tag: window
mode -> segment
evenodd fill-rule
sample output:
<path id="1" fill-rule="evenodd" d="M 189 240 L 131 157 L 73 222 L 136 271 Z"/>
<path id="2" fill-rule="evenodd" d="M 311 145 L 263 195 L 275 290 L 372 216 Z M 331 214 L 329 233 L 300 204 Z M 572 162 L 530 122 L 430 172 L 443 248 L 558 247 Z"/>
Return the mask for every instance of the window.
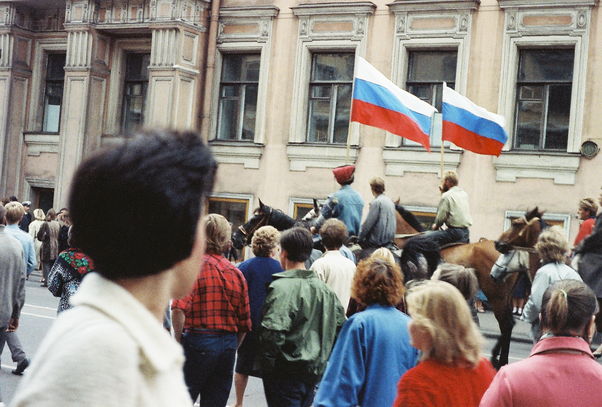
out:
<path id="1" fill-rule="evenodd" d="M 124 130 L 132 129 L 142 125 L 144 121 L 144 111 L 149 78 L 149 74 L 150 54 L 131 53 L 126 55 L 125 74 L 123 96 L 123 107 L 122 126 Z"/>
<path id="2" fill-rule="evenodd" d="M 420 222 L 423 228 L 427 231 L 431 230 L 436 217 L 437 209 L 438 208 L 428 207 L 408 206 L 404 205 L 405 209 L 410 211 Z"/>
<path id="3" fill-rule="evenodd" d="M 65 72 L 64 69 L 66 62 L 66 54 L 48 54 L 47 61 L 46 77 L 44 103 L 42 132 L 59 132 L 61 108 L 63 93 Z"/>
<path id="4" fill-rule="evenodd" d="M 456 72 L 457 62 L 457 51 L 413 51 L 409 53 L 408 64 L 408 72 L 406 84 L 407 90 L 422 100 L 437 108 L 440 113 L 442 110 L 442 85 L 445 81 L 448 87 L 455 89 Z M 431 146 L 441 146 L 441 136 L 440 132 L 432 132 L 431 137 Z M 418 143 L 403 139 L 405 145 L 419 145 Z M 447 142 L 443 145 L 448 146 L 450 142 Z"/>
<path id="5" fill-rule="evenodd" d="M 229 221 L 232 226 L 232 231 L 243 225 L 247 220 L 249 213 L 249 206 L 251 198 L 247 199 L 242 198 L 213 196 L 208 198 L 208 213 L 214 213 L 222 215 Z M 246 250 L 242 250 L 242 254 L 238 261 L 243 261 L 247 255 Z"/>
<path id="6" fill-rule="evenodd" d="M 524 49 L 519 52 L 519 63 L 517 81 L 517 99 L 516 104 L 514 149 L 540 150 L 555 150 L 566 151 L 568 143 L 574 56 L 574 49 L 550 49 L 544 50 Z"/>
<path id="7" fill-rule="evenodd" d="M 348 134 L 354 70 L 354 62 L 355 54 L 347 54 L 333 53 L 331 54 L 314 54 L 312 60 L 312 67 L 309 88 L 309 113 L 307 138 L 309 142 L 336 143 L 346 143 Z"/>
<path id="8" fill-rule="evenodd" d="M 218 139 L 223 140 L 246 140 L 253 141 L 255 137 L 260 66 L 260 55 L 226 54 L 223 58 L 222 70 L 220 87 L 219 108 Z"/>

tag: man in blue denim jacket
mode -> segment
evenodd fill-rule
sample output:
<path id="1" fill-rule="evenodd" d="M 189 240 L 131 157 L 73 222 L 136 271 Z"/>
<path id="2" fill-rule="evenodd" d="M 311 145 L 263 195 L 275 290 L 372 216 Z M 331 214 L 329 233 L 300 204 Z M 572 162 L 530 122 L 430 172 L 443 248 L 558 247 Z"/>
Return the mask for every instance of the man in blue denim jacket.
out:
<path id="1" fill-rule="evenodd" d="M 316 228 L 319 229 L 326 219 L 332 218 L 336 218 L 342 221 L 347 228 L 349 236 L 357 236 L 359 232 L 364 201 L 361 195 L 350 186 L 354 180 L 355 167 L 352 165 L 346 165 L 335 168 L 333 171 L 336 181 L 342 186 L 339 190 L 329 196 L 328 200 L 322 208 L 322 212 L 316 223 Z"/>

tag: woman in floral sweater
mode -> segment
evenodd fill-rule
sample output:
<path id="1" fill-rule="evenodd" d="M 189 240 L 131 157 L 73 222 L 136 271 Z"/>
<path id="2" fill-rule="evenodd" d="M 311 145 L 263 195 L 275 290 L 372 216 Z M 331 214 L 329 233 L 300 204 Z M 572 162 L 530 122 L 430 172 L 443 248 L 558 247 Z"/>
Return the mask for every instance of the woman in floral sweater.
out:
<path id="1" fill-rule="evenodd" d="M 93 271 L 94 266 L 92 260 L 80 250 L 75 247 L 77 247 L 72 236 L 72 225 L 69 229 L 69 242 L 70 248 L 60 253 L 51 270 L 49 275 L 48 286 L 49 291 L 56 297 L 61 297 L 58 308 L 57 314 L 71 308 L 70 297 L 75 294 L 80 285 L 83 278 L 88 272 Z"/>

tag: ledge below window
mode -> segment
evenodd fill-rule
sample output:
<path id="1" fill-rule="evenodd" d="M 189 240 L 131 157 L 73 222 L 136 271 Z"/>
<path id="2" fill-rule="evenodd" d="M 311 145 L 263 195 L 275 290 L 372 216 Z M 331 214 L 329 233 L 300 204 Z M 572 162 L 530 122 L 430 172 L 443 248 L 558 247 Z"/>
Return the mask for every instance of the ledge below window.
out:
<path id="1" fill-rule="evenodd" d="M 243 164 L 244 168 L 255 169 L 259 169 L 259 165 L 265 145 L 261 144 L 238 142 L 210 141 L 209 144 L 213 155 L 218 163 L 239 164 Z"/>
<path id="2" fill-rule="evenodd" d="M 553 179 L 555 184 L 571 185 L 575 185 L 575 175 L 579 167 L 581 157 L 577 154 L 531 154 L 507 152 L 503 152 L 498 158 L 494 157 L 493 162 L 496 172 L 496 181 L 507 182 L 516 182 L 516 178 L 528 178 Z"/>
<path id="3" fill-rule="evenodd" d="M 441 162 L 440 147 L 433 147 L 431 154 L 424 150 L 420 150 L 393 148 L 389 148 L 385 147 L 383 151 L 383 158 L 385 165 L 385 175 L 392 176 L 403 176 L 405 172 L 426 173 L 435 173 L 440 175 L 441 167 Z M 460 163 L 462 155 L 462 151 L 454 150 L 445 150 L 444 157 L 444 169 L 447 170 L 451 169 L 456 171 Z"/>
<path id="4" fill-rule="evenodd" d="M 27 155 L 32 156 L 39 156 L 41 152 L 48 153 L 58 153 L 59 145 L 59 133 L 39 133 L 24 133 L 24 140 L 27 146 Z"/>
<path id="5" fill-rule="evenodd" d="M 287 155 L 290 160 L 290 171 L 306 171 L 307 167 L 318 168 L 327 168 L 331 169 L 346 164 L 347 149 L 347 145 L 317 144 L 295 144 L 289 143 L 287 146 Z M 351 146 L 349 153 L 349 159 L 347 164 L 355 164 L 360 147 L 358 146 Z"/>

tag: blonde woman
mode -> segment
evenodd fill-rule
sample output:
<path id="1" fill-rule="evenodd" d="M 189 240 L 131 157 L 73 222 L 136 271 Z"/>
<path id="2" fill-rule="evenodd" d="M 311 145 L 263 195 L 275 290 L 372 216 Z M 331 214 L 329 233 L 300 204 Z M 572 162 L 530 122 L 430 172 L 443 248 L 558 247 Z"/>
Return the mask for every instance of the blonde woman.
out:
<path id="1" fill-rule="evenodd" d="M 478 406 L 481 399 L 495 375 L 494 367 L 481 354 L 481 347 L 484 341 L 476 325 L 472 319 L 468 304 L 458 289 L 447 282 L 430 280 L 412 288 L 406 298 L 410 317 L 409 329 L 412 345 L 422 352 L 421 362 L 403 375 L 398 385 L 398 391 L 394 407 L 424 406 Z"/>
<path id="2" fill-rule="evenodd" d="M 41 241 L 37 239 L 37 235 L 39 231 L 42 224 L 44 224 L 45 216 L 43 209 L 34 209 L 33 214 L 35 219 L 29 226 L 29 234 L 33 237 L 37 263 L 36 266 L 36 270 L 39 270 L 41 265 L 40 262 L 40 250 L 42 245 Z"/>

